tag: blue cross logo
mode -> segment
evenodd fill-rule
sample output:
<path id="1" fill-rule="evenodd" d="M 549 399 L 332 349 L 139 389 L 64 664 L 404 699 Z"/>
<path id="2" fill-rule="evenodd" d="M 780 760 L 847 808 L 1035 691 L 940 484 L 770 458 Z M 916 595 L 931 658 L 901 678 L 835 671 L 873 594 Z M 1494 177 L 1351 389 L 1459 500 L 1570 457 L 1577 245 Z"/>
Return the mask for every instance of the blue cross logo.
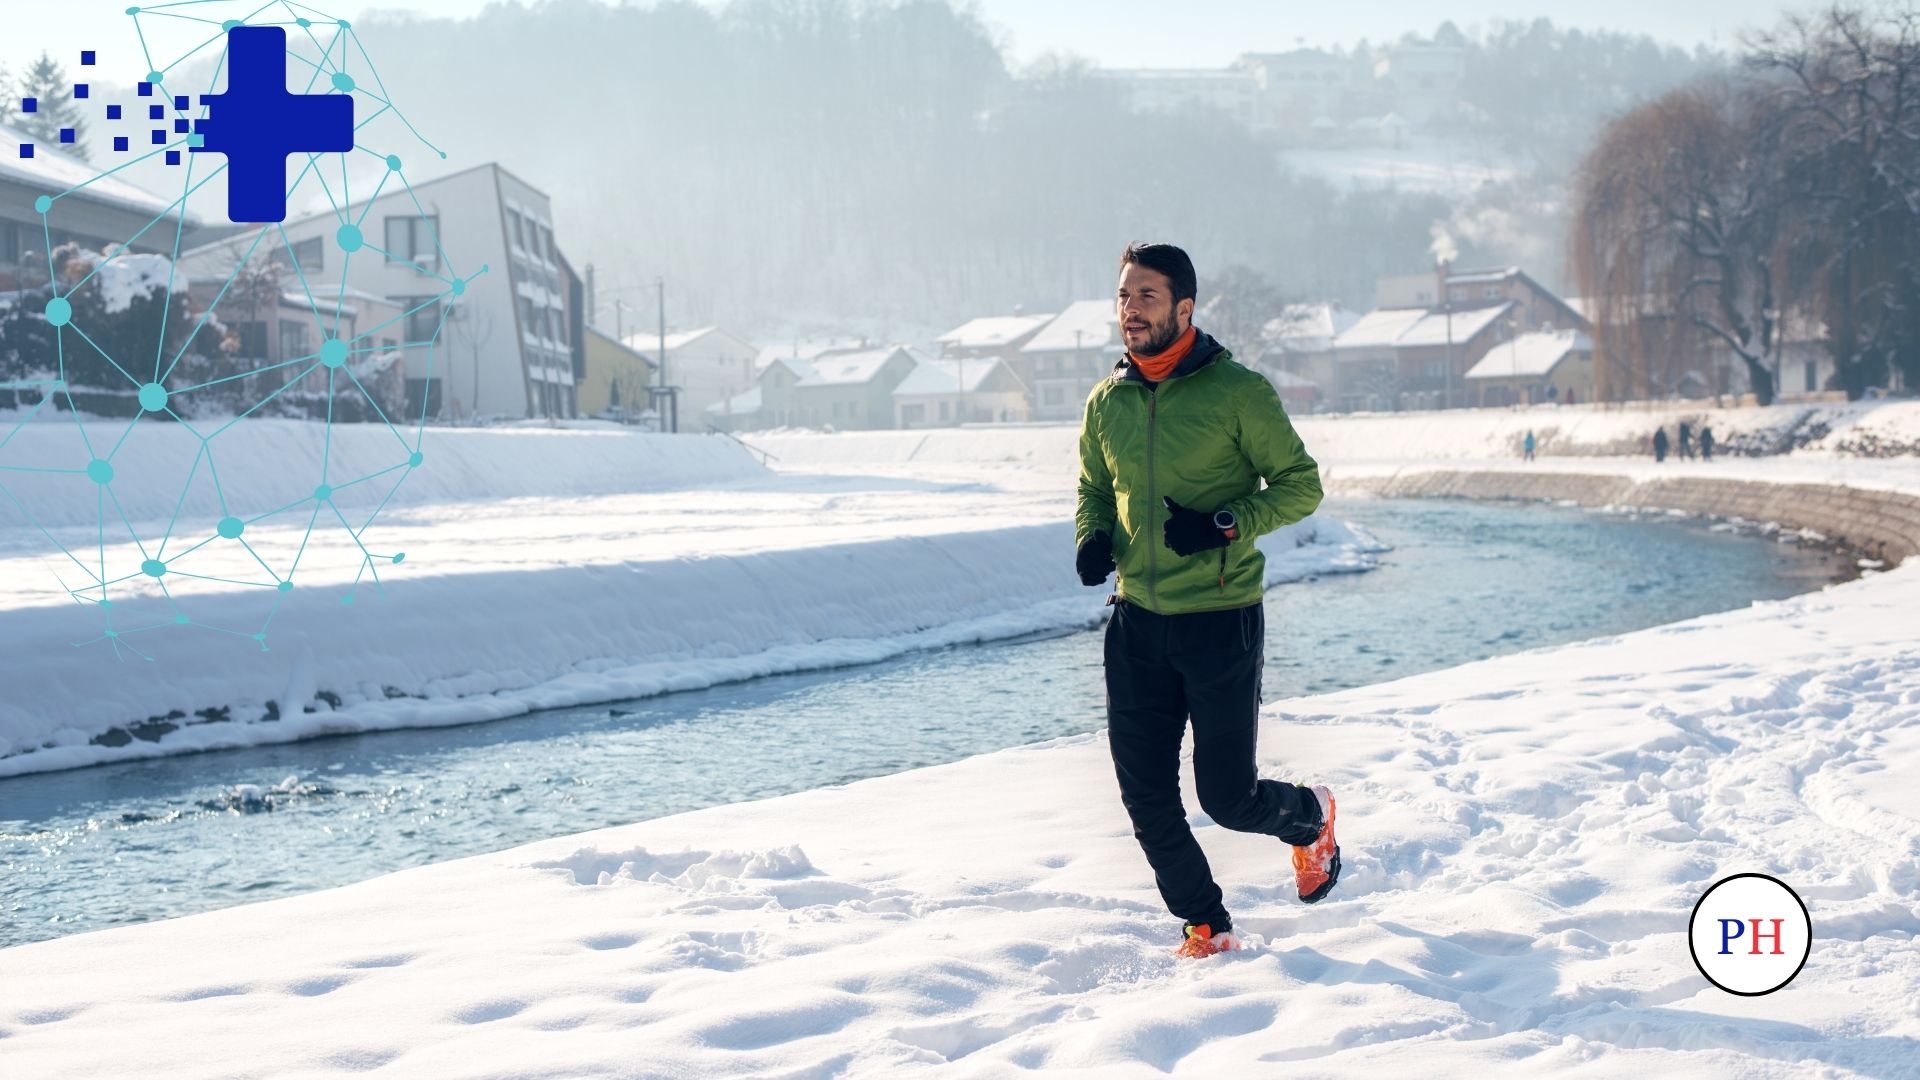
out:
<path id="1" fill-rule="evenodd" d="M 349 94 L 291 94 L 286 87 L 286 36 L 282 27 L 239 26 L 228 31 L 228 87 L 225 93 L 203 97 L 208 117 L 196 123 L 201 145 L 189 145 L 190 152 L 216 152 L 227 156 L 229 218 L 236 223 L 280 222 L 286 219 L 286 160 L 293 153 L 348 152 L 354 147 L 353 97 Z"/>

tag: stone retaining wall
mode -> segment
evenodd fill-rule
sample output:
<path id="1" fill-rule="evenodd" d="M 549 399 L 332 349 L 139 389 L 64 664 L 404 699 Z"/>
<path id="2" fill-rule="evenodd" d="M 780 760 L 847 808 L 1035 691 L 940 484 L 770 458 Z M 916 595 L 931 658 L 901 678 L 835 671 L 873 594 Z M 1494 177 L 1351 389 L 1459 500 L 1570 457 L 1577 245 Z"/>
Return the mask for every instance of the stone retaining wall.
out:
<path id="1" fill-rule="evenodd" d="M 1787 529 L 1810 529 L 1891 566 L 1920 550 L 1920 496 L 1831 485 L 1785 484 L 1715 478 L 1679 477 L 1640 481 L 1621 475 L 1424 469 L 1393 474 L 1326 477 L 1329 493 L 1366 493 L 1385 496 L 1570 501 L 1588 507 L 1614 506 L 1654 510 L 1676 510 L 1718 517 L 1776 522 Z"/>

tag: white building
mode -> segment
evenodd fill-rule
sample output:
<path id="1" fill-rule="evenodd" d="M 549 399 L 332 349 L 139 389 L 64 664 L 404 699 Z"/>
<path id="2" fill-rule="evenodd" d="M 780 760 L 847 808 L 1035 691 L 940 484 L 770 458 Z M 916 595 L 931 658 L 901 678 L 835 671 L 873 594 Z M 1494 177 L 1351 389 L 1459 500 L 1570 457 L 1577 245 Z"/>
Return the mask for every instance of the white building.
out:
<path id="1" fill-rule="evenodd" d="M 944 360 L 920 359 L 914 369 L 892 391 L 895 413 L 895 426 L 902 429 L 919 428 L 974 422 L 1017 422 L 1029 419 L 1028 389 L 1001 356 Z"/>
<path id="2" fill-rule="evenodd" d="M 345 210 L 358 223 L 358 241 L 350 254 L 342 235 L 342 219 L 330 210 L 291 219 L 283 225 L 299 272 L 317 294 L 339 287 L 343 265 L 349 288 L 393 301 L 404 314 L 390 327 L 361 326 L 359 334 L 387 336 L 397 326 L 405 360 L 409 412 L 450 419 L 478 415 L 514 417 L 577 415 L 575 381 L 584 357 L 577 283 L 555 244 L 549 198 L 493 162 L 433 180 L 406 184 L 390 178 L 371 203 L 357 202 Z M 249 228 L 181 257 L 232 260 L 245 255 L 260 230 Z"/>
<path id="3" fill-rule="evenodd" d="M 1096 71 L 1096 75 L 1107 80 L 1123 94 L 1127 107 L 1134 111 L 1180 113 L 1202 108 L 1216 110 L 1243 124 L 1254 127 L 1260 118 L 1261 85 L 1254 71 L 1246 67 L 1237 66 L 1223 69 L 1117 69 Z"/>
<path id="4" fill-rule="evenodd" d="M 943 357 L 997 355 L 1018 349 L 1055 316 L 1051 313 L 1032 315 L 1020 314 L 974 318 L 937 338 Z"/>
<path id="5" fill-rule="evenodd" d="M 1095 384 L 1110 373 L 1125 349 L 1119 334 L 1116 304 L 1112 299 L 1075 301 L 1032 336 L 1020 349 L 1014 370 L 1033 391 L 1032 417 L 1037 420 L 1062 421 L 1079 420 L 1085 402 Z"/>
<path id="6" fill-rule="evenodd" d="M 703 423 L 711 406 L 725 403 L 756 387 L 756 360 L 761 351 L 759 347 L 716 325 L 689 330 L 669 333 L 664 338 L 666 362 L 661 378 L 664 384 L 679 388 L 680 431 L 699 430 L 697 424 Z M 638 331 L 628 335 L 624 344 L 656 362 L 662 347 L 658 331 Z"/>

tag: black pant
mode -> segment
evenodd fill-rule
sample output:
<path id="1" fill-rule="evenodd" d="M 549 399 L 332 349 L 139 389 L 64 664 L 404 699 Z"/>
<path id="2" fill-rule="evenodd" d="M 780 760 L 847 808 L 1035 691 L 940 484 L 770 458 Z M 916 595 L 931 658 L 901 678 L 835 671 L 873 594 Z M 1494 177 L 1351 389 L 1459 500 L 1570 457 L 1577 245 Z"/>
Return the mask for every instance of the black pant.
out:
<path id="1" fill-rule="evenodd" d="M 1105 651 L 1110 747 L 1123 802 L 1168 909 L 1189 924 L 1211 924 L 1216 931 L 1229 924 L 1221 891 L 1187 822 L 1179 785 L 1180 748 L 1190 716 L 1193 727 L 1195 784 L 1202 810 L 1223 828 L 1272 835 L 1291 845 L 1309 845 L 1318 835 L 1321 817 L 1317 800 L 1302 786 L 1258 778 L 1255 761 L 1261 676 L 1264 665 L 1264 613 L 1261 603 L 1224 611 L 1164 616 L 1122 600 L 1115 604 L 1106 630 Z M 1275 874 L 1288 864 L 1276 851 Z"/>

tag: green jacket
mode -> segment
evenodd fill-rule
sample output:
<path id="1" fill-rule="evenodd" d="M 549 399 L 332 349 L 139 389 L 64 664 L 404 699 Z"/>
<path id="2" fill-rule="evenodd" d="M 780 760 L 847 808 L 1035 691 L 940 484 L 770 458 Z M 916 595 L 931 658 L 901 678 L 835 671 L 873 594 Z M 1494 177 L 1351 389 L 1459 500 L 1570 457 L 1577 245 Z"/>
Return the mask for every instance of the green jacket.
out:
<path id="1" fill-rule="evenodd" d="M 1125 359 L 1089 395 L 1082 421 L 1075 546 L 1100 530 L 1109 534 L 1118 571 L 1118 596 L 1157 613 L 1174 614 L 1227 609 L 1257 603 L 1264 593 L 1264 557 L 1253 543 L 1256 537 L 1311 515 L 1323 498 L 1318 466 L 1305 450 L 1269 380 L 1236 362 L 1210 335 L 1200 333 L 1189 356 L 1160 384 L 1150 383 Z M 1239 534 L 1227 547 L 1182 558 L 1165 546 L 1162 529 L 1169 516 L 1163 496 L 1198 511 L 1232 510 Z"/>

